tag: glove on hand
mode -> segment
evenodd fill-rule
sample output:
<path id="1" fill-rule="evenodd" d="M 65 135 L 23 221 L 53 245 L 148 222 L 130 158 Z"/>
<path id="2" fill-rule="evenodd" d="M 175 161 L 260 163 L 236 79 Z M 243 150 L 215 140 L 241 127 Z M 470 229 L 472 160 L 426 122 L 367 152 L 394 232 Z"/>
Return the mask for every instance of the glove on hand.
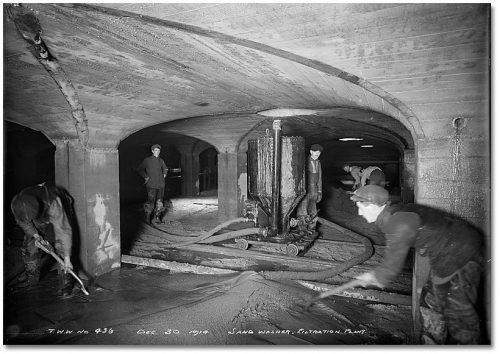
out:
<path id="1" fill-rule="evenodd" d="M 73 270 L 73 266 L 70 260 L 70 258 L 71 257 L 67 256 L 65 257 L 64 258 L 64 272 L 66 273 L 70 271 L 68 270 Z"/>
<path id="2" fill-rule="evenodd" d="M 376 278 L 372 272 L 366 272 L 368 273 L 364 273 L 356 277 L 356 279 L 360 280 L 362 282 L 361 286 L 366 287 L 372 285 L 382 288 L 384 287 Z"/>
<path id="3" fill-rule="evenodd" d="M 52 246 L 49 242 L 39 235 L 37 234 L 36 233 L 33 237 L 35 240 L 35 246 L 38 248 L 42 249 L 44 248 L 50 251 L 53 251 L 53 247 Z"/>

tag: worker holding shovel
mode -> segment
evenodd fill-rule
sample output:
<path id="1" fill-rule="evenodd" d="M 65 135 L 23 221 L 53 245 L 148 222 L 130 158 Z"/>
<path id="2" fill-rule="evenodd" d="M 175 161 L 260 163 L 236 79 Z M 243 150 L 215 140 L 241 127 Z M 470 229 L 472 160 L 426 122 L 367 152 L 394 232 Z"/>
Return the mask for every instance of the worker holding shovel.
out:
<path id="1" fill-rule="evenodd" d="M 64 298 L 72 297 L 73 281 L 72 275 L 77 278 L 73 271 L 73 266 L 71 260 L 71 254 L 73 238 L 73 233 L 69 217 L 72 211 L 71 197 L 61 189 L 53 186 L 49 187 L 44 184 L 25 188 L 14 197 L 11 202 L 11 209 L 17 223 L 25 233 L 22 250 L 22 256 L 25 267 L 25 281 L 21 284 L 27 287 L 34 287 L 38 282 L 40 277 L 41 259 L 38 249 L 41 249 L 55 258 L 58 263 L 59 282 L 58 295 Z M 53 240 L 56 252 L 48 240 Z M 81 283 L 82 290 L 86 291 Z M 43 234 L 47 239 L 42 238 Z"/>
<path id="2" fill-rule="evenodd" d="M 325 293 L 310 301 L 309 307 L 316 301 L 350 288 L 375 286 L 384 289 L 401 271 L 408 253 L 412 247 L 422 256 L 429 258 L 430 272 L 428 280 L 422 291 L 420 298 L 420 318 L 422 322 L 421 344 L 481 344 L 482 336 L 480 326 L 480 319 L 476 310 L 476 303 L 483 264 L 482 247 L 482 238 L 479 232 L 466 222 L 429 207 L 415 204 L 397 205 L 390 205 L 388 192 L 382 187 L 375 185 L 368 185 L 356 190 L 351 197 L 359 209 L 359 214 L 369 223 L 375 223 L 385 235 L 387 246 L 383 262 L 372 271 L 362 274 L 352 281 Z"/>

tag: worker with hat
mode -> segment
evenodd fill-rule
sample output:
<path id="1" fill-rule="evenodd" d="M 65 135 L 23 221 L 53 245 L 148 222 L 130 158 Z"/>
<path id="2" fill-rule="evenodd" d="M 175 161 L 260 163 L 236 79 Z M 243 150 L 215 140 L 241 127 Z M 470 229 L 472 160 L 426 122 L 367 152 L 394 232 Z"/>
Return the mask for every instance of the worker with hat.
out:
<path id="1" fill-rule="evenodd" d="M 21 253 L 25 268 L 24 272 L 18 279 L 17 287 L 33 287 L 38 284 L 41 270 L 41 256 L 38 250 L 42 246 L 52 249 L 54 243 L 57 254 L 63 259 L 64 266 L 58 264 L 59 282 L 58 295 L 64 298 L 72 297 L 73 281 L 69 270 L 73 269 L 71 257 L 73 238 L 73 232 L 70 220 L 73 214 L 71 197 L 63 190 L 54 186 L 47 186 L 43 183 L 35 186 L 27 187 L 14 196 L 11 202 L 11 210 L 17 223 L 24 233 L 24 238 Z"/>
<path id="2" fill-rule="evenodd" d="M 144 159 L 136 169 L 140 176 L 144 178 L 147 194 L 147 200 L 144 206 L 144 218 L 147 223 L 152 223 L 154 218 L 154 222 L 161 223 L 161 217 L 164 210 L 163 200 L 165 184 L 165 179 L 167 175 L 168 169 L 163 159 L 159 157 L 161 149 L 161 145 L 155 144 L 151 146 L 152 155 Z"/>
<path id="3" fill-rule="evenodd" d="M 299 228 L 304 234 L 311 235 L 313 234 L 316 227 L 317 215 L 317 208 L 316 204 L 320 202 L 322 198 L 322 174 L 321 163 L 319 158 L 323 150 L 322 146 L 318 144 L 313 144 L 310 148 L 310 154 L 307 159 L 306 164 L 306 175 L 307 193 L 300 203 L 297 209 L 297 218 L 299 222 Z"/>
<path id="4" fill-rule="evenodd" d="M 354 183 L 352 187 L 352 191 L 360 187 L 361 181 L 362 169 L 360 166 L 356 166 L 344 165 L 343 169 L 346 173 L 350 173 L 351 175 L 354 179 Z"/>
<path id="5" fill-rule="evenodd" d="M 375 166 L 369 166 L 363 169 L 361 167 L 357 166 L 344 165 L 343 169 L 346 173 L 350 173 L 354 179 L 354 183 L 352 189 L 355 190 L 366 185 L 378 185 L 384 187 L 386 184 L 385 175 L 379 167 Z"/>
<path id="6" fill-rule="evenodd" d="M 422 291 L 420 299 L 420 310 L 422 325 L 421 339 L 423 344 L 481 344 L 480 322 L 475 306 L 482 269 L 482 237 L 472 226 L 461 220 L 429 207 L 415 204 L 397 205 L 390 205 L 388 191 L 378 185 L 367 185 L 353 192 L 351 200 L 355 201 L 360 215 L 369 223 L 375 223 L 385 235 L 387 246 L 383 262 L 372 271 L 358 276 L 362 282 L 361 286 L 374 286 L 385 288 L 402 270 L 408 253 L 412 247 L 424 257 L 428 257 L 430 265 L 430 272 L 428 280 Z"/>

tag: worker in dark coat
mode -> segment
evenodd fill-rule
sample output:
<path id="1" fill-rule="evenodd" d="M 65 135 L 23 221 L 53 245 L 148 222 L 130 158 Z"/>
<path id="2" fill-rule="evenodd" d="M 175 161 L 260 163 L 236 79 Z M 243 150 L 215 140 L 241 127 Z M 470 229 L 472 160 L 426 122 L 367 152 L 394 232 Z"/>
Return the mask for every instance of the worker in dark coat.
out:
<path id="1" fill-rule="evenodd" d="M 370 166 L 365 168 L 361 171 L 361 175 L 360 186 L 362 187 L 368 184 L 369 185 L 378 185 L 384 188 L 386 184 L 385 175 L 381 169 L 379 167 L 375 166 Z"/>
<path id="2" fill-rule="evenodd" d="M 319 158 L 323 150 L 322 146 L 318 144 L 313 144 L 310 149 L 310 154 L 307 159 L 306 164 L 306 175 L 307 193 L 300 203 L 297 209 L 297 217 L 301 225 L 307 224 L 307 230 L 303 230 L 311 234 L 313 233 L 316 227 L 317 213 L 317 209 L 316 204 L 320 202 L 322 198 L 322 174 L 321 163 Z M 310 222 L 305 222 L 307 216 L 309 221 Z"/>
<path id="3" fill-rule="evenodd" d="M 355 190 L 366 185 L 378 185 L 384 187 L 386 184 L 385 175 L 379 167 L 375 166 L 370 166 L 363 169 L 359 166 L 355 166 L 345 165 L 343 168 L 345 172 L 351 174 L 355 181 L 351 190 Z"/>
<path id="4" fill-rule="evenodd" d="M 167 175 L 168 169 L 163 159 L 159 157 L 161 149 L 160 145 L 156 144 L 151 147 L 152 155 L 144 159 L 137 168 L 137 172 L 144 178 L 147 192 L 147 200 L 144 205 L 144 209 L 146 222 L 151 223 L 152 221 L 152 215 L 154 215 L 154 221 L 161 224 L 161 215 L 164 210 L 163 200 L 165 184 L 165 179 Z"/>
<path id="5" fill-rule="evenodd" d="M 352 191 L 360 187 L 361 182 L 362 168 L 358 166 L 343 165 L 345 166 L 343 168 L 346 173 L 350 173 L 351 175 L 354 179 L 354 183 L 352 187 Z"/>
<path id="6" fill-rule="evenodd" d="M 44 184 L 26 188 L 13 197 L 11 204 L 11 210 L 17 223 L 25 233 L 22 250 L 22 258 L 25 265 L 26 280 L 22 284 L 30 288 L 38 283 L 40 276 L 41 260 L 37 245 L 45 245 L 49 243 L 55 245 L 56 252 L 64 261 L 64 266 L 59 265 L 59 286 L 58 295 L 66 298 L 71 296 L 73 284 L 72 277 L 68 270 L 72 270 L 71 255 L 73 239 L 73 233 L 70 218 L 72 214 L 71 198 L 63 190 L 53 186 L 48 187 Z"/>
<path id="7" fill-rule="evenodd" d="M 481 344 L 480 322 L 475 306 L 482 268 L 482 238 L 474 228 L 465 222 L 428 207 L 414 204 L 390 206 L 388 192 L 380 186 L 368 185 L 354 192 L 351 199 L 355 201 L 361 215 L 370 223 L 375 223 L 385 234 L 387 246 L 384 261 L 374 271 L 363 274 L 357 278 L 363 282 L 362 286 L 372 285 L 384 288 L 396 277 L 403 267 L 411 246 L 423 256 L 429 258 L 431 268 L 428 281 L 421 294 L 420 310 L 422 323 L 422 342 L 426 344 Z"/>

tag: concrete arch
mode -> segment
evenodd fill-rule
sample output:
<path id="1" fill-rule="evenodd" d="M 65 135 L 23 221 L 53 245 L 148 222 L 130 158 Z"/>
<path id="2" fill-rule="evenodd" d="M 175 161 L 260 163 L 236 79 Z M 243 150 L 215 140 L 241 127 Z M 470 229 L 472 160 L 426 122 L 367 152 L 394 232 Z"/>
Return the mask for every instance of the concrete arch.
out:
<path id="1" fill-rule="evenodd" d="M 141 15 L 131 12 L 84 4 L 77 4 L 73 6 L 105 13 L 112 16 L 137 18 L 142 21 L 164 27 L 168 27 L 198 35 L 215 39 L 221 41 L 226 42 L 253 49 L 300 64 L 338 78 L 356 86 L 366 95 L 367 92 L 379 97 L 381 107 L 378 111 L 387 115 L 397 120 L 405 126 L 412 134 L 414 141 L 425 138 L 424 132 L 417 117 L 407 105 L 391 94 L 366 80 L 330 65 L 263 44 L 195 26 L 157 18 L 145 15 Z M 390 110 L 388 106 L 392 106 L 395 110 Z"/>

